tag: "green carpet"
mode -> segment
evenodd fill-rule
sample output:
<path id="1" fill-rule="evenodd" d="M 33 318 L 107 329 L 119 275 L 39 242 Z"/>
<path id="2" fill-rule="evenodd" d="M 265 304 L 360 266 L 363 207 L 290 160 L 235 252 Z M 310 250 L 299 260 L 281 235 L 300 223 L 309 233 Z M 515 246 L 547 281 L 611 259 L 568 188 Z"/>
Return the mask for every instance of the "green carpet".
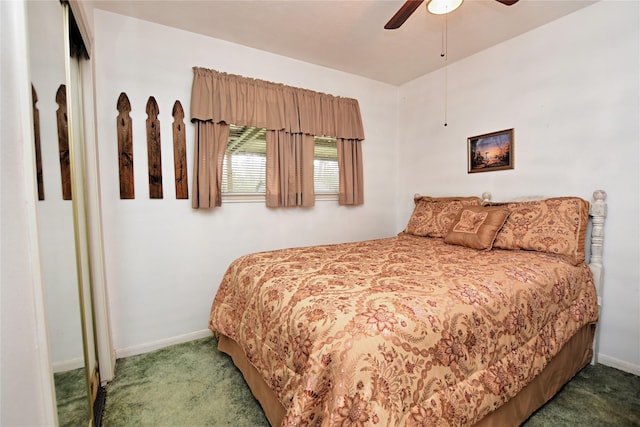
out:
<path id="1" fill-rule="evenodd" d="M 57 406 L 59 427 L 75 427 L 87 425 L 89 420 L 89 405 L 87 397 L 86 372 L 84 368 L 80 368 L 58 373 L 54 373 L 54 378 Z"/>
<path id="2" fill-rule="evenodd" d="M 227 426 L 248 427 L 269 425 L 258 402 L 254 399 L 243 378 L 228 356 L 218 351 L 213 338 L 207 338 L 169 347 L 145 354 L 119 359 L 116 365 L 115 379 L 107 385 L 107 395 L 102 423 L 103 427 L 156 426 L 190 426 Z"/>
<path id="3" fill-rule="evenodd" d="M 107 387 L 107 397 L 102 423 L 103 427 L 162 426 L 170 427 L 185 426 L 189 427 L 212 426 L 256 427 L 269 425 L 260 406 L 251 394 L 242 377 L 228 356 L 218 352 L 214 338 L 205 338 L 140 355 L 119 359 L 116 366 L 116 377 Z M 551 401 L 531 417 L 524 425 L 528 427 L 587 426 L 640 426 L 640 378 L 603 365 L 589 366 L 583 370 Z"/>
<path id="4" fill-rule="evenodd" d="M 604 365 L 588 365 L 581 371 L 549 402 L 534 414 L 522 426 L 531 427 L 584 426 L 640 426 L 640 377 Z"/>

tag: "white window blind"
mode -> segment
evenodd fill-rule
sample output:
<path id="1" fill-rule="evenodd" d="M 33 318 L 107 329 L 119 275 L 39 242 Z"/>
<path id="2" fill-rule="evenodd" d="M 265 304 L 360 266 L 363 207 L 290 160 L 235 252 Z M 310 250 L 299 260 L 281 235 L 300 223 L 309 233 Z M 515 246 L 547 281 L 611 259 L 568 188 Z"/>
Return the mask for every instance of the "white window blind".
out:
<path id="1" fill-rule="evenodd" d="M 245 127 L 230 125 L 230 132 L 223 162 L 222 179 L 222 193 L 233 194 L 264 194 L 266 181 L 266 132 L 265 128 Z"/>
<path id="2" fill-rule="evenodd" d="M 336 139 L 332 137 L 321 137 L 315 136 L 314 159 L 314 189 L 316 194 L 338 194 L 339 190 L 339 184 L 338 161 Z"/>
<path id="3" fill-rule="evenodd" d="M 265 194 L 266 174 L 266 129 L 261 128 L 230 125 L 230 132 L 223 162 L 222 181 L 222 194 Z M 336 139 L 331 137 L 315 137 L 314 162 L 314 186 L 316 194 L 338 194 L 338 171 Z"/>

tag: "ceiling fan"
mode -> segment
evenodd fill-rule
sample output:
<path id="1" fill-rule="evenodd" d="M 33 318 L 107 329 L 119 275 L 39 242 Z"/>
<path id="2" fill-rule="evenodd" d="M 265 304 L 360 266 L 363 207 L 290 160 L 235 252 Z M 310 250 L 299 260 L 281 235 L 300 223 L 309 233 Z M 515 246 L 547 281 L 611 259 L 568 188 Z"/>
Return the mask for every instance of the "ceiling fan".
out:
<path id="1" fill-rule="evenodd" d="M 425 0 L 407 0 L 396 13 L 387 23 L 384 27 L 386 29 L 396 29 L 400 27 Z M 463 0 L 427 0 L 427 9 L 430 13 L 437 14 L 445 14 L 453 11 L 462 4 Z M 495 0 L 507 6 L 515 4 L 518 0 Z"/>

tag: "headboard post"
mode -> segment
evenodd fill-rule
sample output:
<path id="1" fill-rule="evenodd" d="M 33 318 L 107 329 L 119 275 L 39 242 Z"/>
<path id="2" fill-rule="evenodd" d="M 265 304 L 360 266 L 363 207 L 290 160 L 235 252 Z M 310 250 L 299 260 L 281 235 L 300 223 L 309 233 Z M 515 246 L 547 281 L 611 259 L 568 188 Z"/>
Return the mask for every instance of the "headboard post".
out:
<path id="1" fill-rule="evenodd" d="M 604 225 L 607 212 L 606 197 L 606 192 L 602 190 L 596 190 L 593 194 L 593 201 L 590 208 L 591 224 L 590 249 L 590 256 L 589 265 L 593 274 L 593 279 L 597 294 L 597 299 L 599 312 L 601 311 L 602 301 L 603 263 Z M 598 348 L 599 340 L 597 330 L 594 342 L 592 364 L 597 363 Z"/>

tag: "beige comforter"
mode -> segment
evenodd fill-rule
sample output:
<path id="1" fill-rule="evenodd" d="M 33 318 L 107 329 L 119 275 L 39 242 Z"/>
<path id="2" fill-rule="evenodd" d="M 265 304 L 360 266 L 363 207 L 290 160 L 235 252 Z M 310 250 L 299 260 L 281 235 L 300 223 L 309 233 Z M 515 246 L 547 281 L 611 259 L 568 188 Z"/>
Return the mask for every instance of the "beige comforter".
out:
<path id="1" fill-rule="evenodd" d="M 572 266 L 556 256 L 535 252 L 494 250 L 486 252 L 445 244 L 442 240 L 401 234 L 397 237 L 363 242 L 273 251 L 243 256 L 229 266 L 212 305 L 209 327 L 217 334 L 223 334 L 236 341 L 288 411 L 282 425 L 374 425 L 378 426 L 415 425 L 472 425 L 512 397 L 534 377 L 581 326 L 597 320 L 596 294 L 588 265 Z"/>

